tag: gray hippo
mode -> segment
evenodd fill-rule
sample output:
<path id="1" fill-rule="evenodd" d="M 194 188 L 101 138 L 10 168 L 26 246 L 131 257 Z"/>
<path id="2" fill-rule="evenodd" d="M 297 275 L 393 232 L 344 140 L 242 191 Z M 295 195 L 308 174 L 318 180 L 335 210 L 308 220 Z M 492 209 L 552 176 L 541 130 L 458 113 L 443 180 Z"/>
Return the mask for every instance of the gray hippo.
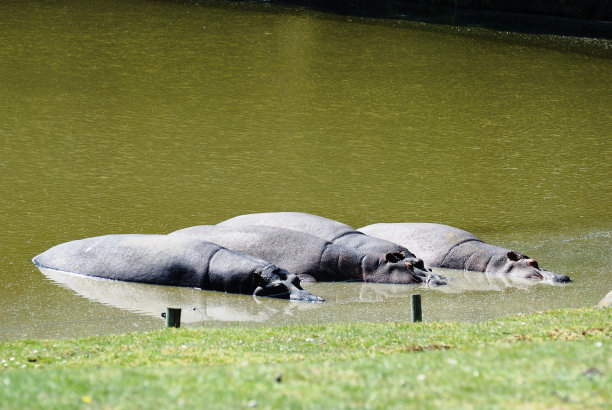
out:
<path id="1" fill-rule="evenodd" d="M 381 283 L 418 284 L 428 280 L 427 276 L 406 268 L 405 262 L 399 260 L 393 255 L 377 255 L 371 254 L 361 255 L 351 249 L 336 245 L 319 237 L 293 230 L 267 226 L 225 226 L 203 225 L 183 229 L 170 233 L 171 237 L 191 237 L 215 243 L 234 251 L 266 260 L 298 276 L 305 281 L 357 281 Z"/>
<path id="2" fill-rule="evenodd" d="M 109 279 L 153 284 L 202 288 L 200 289 L 283 298 L 302 301 L 319 302 L 324 300 L 301 288 L 299 278 L 263 260 L 231 251 L 216 244 L 192 238 L 171 237 L 164 235 L 125 234 L 94 237 L 68 242 L 55 246 L 33 258 L 33 262 L 39 267 Z"/>
<path id="3" fill-rule="evenodd" d="M 485 243 L 473 234 L 460 229 L 445 225 L 429 223 L 379 223 L 359 228 L 359 231 L 371 236 L 395 242 L 415 251 L 424 261 L 426 266 L 482 272 L 490 274 L 499 274 L 516 277 L 544 280 L 550 282 L 571 282 L 568 276 L 546 271 L 540 268 L 535 260 L 513 250 Z"/>
<path id="4" fill-rule="evenodd" d="M 295 230 L 317 236 L 336 245 L 355 250 L 361 255 L 372 254 L 383 255 L 391 261 L 396 262 L 400 260 L 406 264 L 407 268 L 430 278 L 430 283 L 445 284 L 444 278 L 427 271 L 422 260 L 418 258 L 405 247 L 388 241 L 366 235 L 343 223 L 312 214 L 297 212 L 274 212 L 272 213 L 257 213 L 237 216 L 217 224 L 219 226 L 235 226 L 258 225 L 271 226 Z"/>

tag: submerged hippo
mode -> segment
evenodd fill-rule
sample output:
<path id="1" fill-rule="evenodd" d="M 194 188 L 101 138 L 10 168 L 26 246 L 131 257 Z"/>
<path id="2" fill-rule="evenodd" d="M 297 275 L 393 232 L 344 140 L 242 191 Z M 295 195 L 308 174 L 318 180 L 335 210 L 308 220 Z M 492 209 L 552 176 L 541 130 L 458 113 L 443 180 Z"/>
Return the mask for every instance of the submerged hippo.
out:
<path id="1" fill-rule="evenodd" d="M 407 268 L 406 263 L 397 259 L 394 255 L 384 255 L 380 256 L 372 254 L 361 255 L 351 249 L 336 245 L 319 237 L 297 231 L 282 228 L 266 226 L 219 226 L 203 225 L 178 230 L 168 235 L 174 237 L 190 237 L 212 242 L 234 251 L 267 260 L 307 281 L 358 281 L 382 283 L 415 284 L 426 282 L 428 278 L 424 275 Z"/>
<path id="2" fill-rule="evenodd" d="M 55 246 L 33 258 L 33 262 L 39 267 L 64 271 L 84 275 L 117 280 L 175 286 L 194 287 L 203 289 L 314 302 L 319 302 L 324 300 L 301 288 L 299 278 L 263 260 L 231 251 L 216 244 L 192 238 L 171 237 L 163 235 L 124 234 L 100 236 L 68 242 Z"/>
<path id="3" fill-rule="evenodd" d="M 257 213 L 237 216 L 217 224 L 219 226 L 237 226 L 258 225 L 271 226 L 295 230 L 319 237 L 334 244 L 357 251 L 360 255 L 375 254 L 379 257 L 383 255 L 390 260 L 396 262 L 401 261 L 405 263 L 407 267 L 422 275 L 428 276 L 430 283 L 445 284 L 444 278 L 427 271 L 422 260 L 418 258 L 405 247 L 389 241 L 366 235 L 343 223 L 312 214 L 297 212 L 275 212 L 273 213 Z"/>
<path id="4" fill-rule="evenodd" d="M 568 276 L 542 270 L 536 261 L 522 254 L 509 249 L 485 243 L 472 234 L 460 229 L 445 225 L 429 223 L 378 223 L 358 229 L 368 235 L 396 242 L 413 250 L 424 260 L 426 266 L 466 270 L 556 282 L 571 282 Z"/>

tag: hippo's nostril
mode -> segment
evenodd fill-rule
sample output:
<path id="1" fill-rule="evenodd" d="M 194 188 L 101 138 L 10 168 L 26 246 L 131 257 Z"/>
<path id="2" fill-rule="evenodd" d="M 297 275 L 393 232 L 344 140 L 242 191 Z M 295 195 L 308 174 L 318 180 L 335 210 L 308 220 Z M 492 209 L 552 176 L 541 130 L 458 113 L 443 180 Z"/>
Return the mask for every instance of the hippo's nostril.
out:
<path id="1" fill-rule="evenodd" d="M 405 263 L 406 268 L 410 271 L 413 271 L 414 269 L 414 265 L 412 263 L 408 262 Z"/>
<path id="2" fill-rule="evenodd" d="M 571 280 L 569 276 L 561 274 L 556 274 L 553 278 L 553 282 L 562 283 L 567 283 L 571 282 Z"/>

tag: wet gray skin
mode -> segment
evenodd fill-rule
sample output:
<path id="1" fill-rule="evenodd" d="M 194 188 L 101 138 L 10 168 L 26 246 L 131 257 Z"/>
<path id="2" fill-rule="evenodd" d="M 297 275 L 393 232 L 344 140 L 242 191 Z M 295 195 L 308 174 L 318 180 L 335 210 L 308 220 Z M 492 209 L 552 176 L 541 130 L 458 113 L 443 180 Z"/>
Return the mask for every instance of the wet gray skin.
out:
<path id="1" fill-rule="evenodd" d="M 192 238 L 171 237 L 164 235 L 125 234 L 100 236 L 67 242 L 53 247 L 33 258 L 33 262 L 40 267 L 91 276 L 117 280 L 164 285 L 189 287 L 234 293 L 248 294 L 311 302 L 321 302 L 323 299 L 310 293 L 302 288 L 298 277 L 264 260 L 231 251 L 216 244 Z"/>
<path id="2" fill-rule="evenodd" d="M 358 281 L 382 283 L 415 284 L 423 283 L 427 278 L 396 254 L 379 255 L 371 253 L 365 254 L 334 244 L 319 237 L 298 231 L 276 227 L 258 225 L 230 226 L 200 225 L 179 230 L 168 234 L 171 236 L 195 238 L 216 243 L 231 250 L 266 260 L 298 276 L 305 281 Z"/>
<path id="3" fill-rule="evenodd" d="M 570 278 L 566 275 L 550 272 L 540 268 L 538 262 L 521 253 L 505 248 L 485 243 L 474 235 L 466 231 L 446 225 L 427 223 L 379 223 L 359 228 L 359 230 L 371 236 L 395 242 L 414 250 L 424 260 L 426 267 L 436 267 L 465 270 L 545 281 L 545 282 L 564 283 L 571 282 Z"/>
<path id="4" fill-rule="evenodd" d="M 273 265 L 269 265 L 256 274 L 260 276 L 259 285 L 253 292 L 254 296 L 270 297 L 308 302 L 324 302 L 323 298 L 312 294 L 301 287 L 299 277 Z"/>
<path id="5" fill-rule="evenodd" d="M 260 226 L 270 226 L 294 230 L 319 237 L 336 245 L 353 250 L 361 256 L 370 255 L 370 257 L 383 258 L 386 262 L 397 263 L 401 261 L 403 265 L 395 267 L 399 270 L 412 271 L 425 282 L 431 284 L 442 285 L 446 283 L 445 279 L 425 268 L 423 261 L 415 256 L 409 249 L 395 243 L 366 235 L 343 223 L 312 214 L 297 212 L 273 212 L 271 213 L 260 213 L 240 215 L 217 224 L 219 226 L 230 226 L 234 227 L 255 225 Z"/>

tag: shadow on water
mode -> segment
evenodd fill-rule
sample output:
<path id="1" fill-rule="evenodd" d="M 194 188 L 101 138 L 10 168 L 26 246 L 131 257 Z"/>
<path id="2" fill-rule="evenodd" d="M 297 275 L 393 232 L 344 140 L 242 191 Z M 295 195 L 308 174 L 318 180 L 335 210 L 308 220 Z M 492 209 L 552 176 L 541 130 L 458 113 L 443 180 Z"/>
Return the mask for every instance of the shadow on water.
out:
<path id="1" fill-rule="evenodd" d="M 360 18 L 387 19 L 391 24 L 433 31 L 448 32 L 459 35 L 512 44 L 519 44 L 527 46 L 608 58 L 612 57 L 612 5 L 609 5 L 607 11 L 602 13 L 603 19 L 573 18 L 563 16 L 494 11 L 455 7 L 436 6 L 429 4 L 409 3 L 402 1 L 340 1 L 336 2 L 314 1 L 282 1 L 271 1 L 286 6 L 305 6 L 315 10 Z"/>
<path id="2" fill-rule="evenodd" d="M 529 4 L 511 6 L 506 8 L 477 4 L 479 2 L 468 2 L 460 5 L 449 2 L 408 1 L 344 0 L 329 1 L 321 0 L 272 0 L 266 2 L 284 6 L 301 7 L 338 14 L 372 18 L 400 19 L 439 25 L 477 27 L 500 31 L 510 31 L 529 34 L 551 34 L 565 36 L 590 37 L 608 39 L 612 38 L 612 2 L 605 2 L 597 6 L 570 7 L 564 10 L 556 5 L 540 7 Z M 257 3 L 263 2 L 244 0 L 248 2 Z"/>

